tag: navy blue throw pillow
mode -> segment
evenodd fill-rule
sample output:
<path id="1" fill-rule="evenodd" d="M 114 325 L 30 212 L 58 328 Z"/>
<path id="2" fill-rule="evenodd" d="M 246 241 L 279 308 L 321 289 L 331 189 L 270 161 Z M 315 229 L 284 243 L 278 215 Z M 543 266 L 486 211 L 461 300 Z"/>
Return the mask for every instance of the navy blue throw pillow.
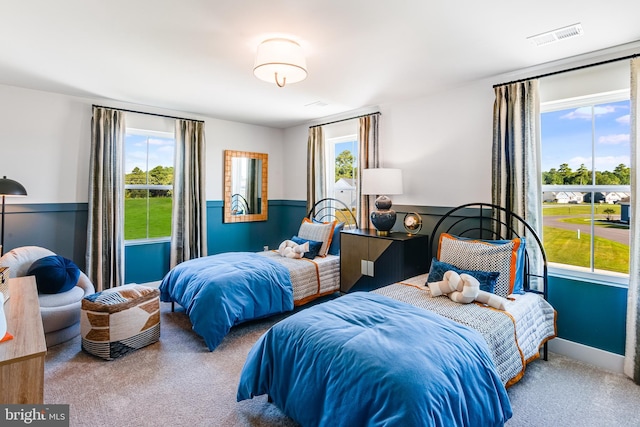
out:
<path id="1" fill-rule="evenodd" d="M 38 292 L 45 294 L 52 294 L 64 292 L 71 290 L 78 282 L 80 275 L 80 270 L 72 261 L 58 255 L 53 255 L 37 259 L 29 268 L 27 274 L 35 276 Z"/>
<path id="2" fill-rule="evenodd" d="M 500 273 L 498 272 L 489 272 L 474 270 L 468 270 L 460 269 L 449 263 L 439 261 L 434 257 L 432 261 L 428 276 L 427 283 L 431 283 L 441 281 L 443 280 L 444 273 L 450 270 L 457 272 L 459 274 L 467 274 L 476 278 L 480 285 L 480 289 L 487 292 L 493 293 L 496 285 L 497 279 Z"/>
<path id="3" fill-rule="evenodd" d="M 317 241 L 304 239 L 297 236 L 293 236 L 290 240 L 294 242 L 299 245 L 304 243 L 308 241 L 309 243 L 309 251 L 304 253 L 303 257 L 310 259 L 314 259 L 318 254 L 324 242 L 319 242 Z"/>

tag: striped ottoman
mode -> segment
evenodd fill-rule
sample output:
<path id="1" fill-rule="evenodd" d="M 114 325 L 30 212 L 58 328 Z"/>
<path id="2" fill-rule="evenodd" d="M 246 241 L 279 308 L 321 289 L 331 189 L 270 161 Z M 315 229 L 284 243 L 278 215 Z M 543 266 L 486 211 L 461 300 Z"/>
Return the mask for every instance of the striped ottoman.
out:
<path id="1" fill-rule="evenodd" d="M 111 360 L 158 341 L 160 333 L 159 289 L 137 285 L 124 285 L 87 296 L 82 300 L 81 311 L 81 329 L 82 349 L 89 353 L 107 360 Z"/>

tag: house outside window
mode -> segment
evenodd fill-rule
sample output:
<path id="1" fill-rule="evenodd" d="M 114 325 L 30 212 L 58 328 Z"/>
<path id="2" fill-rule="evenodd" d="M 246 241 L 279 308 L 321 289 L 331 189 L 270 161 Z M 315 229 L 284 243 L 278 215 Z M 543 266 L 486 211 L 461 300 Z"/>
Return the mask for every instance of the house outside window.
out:
<path id="1" fill-rule="evenodd" d="M 629 118 L 630 104 L 628 91 L 617 91 L 603 94 L 545 103 L 541 107 L 541 144 L 543 239 L 549 263 L 552 268 L 560 269 L 572 276 L 593 278 L 599 275 L 603 280 L 624 283 L 628 276 L 629 266 L 630 128 Z"/>
<path id="2" fill-rule="evenodd" d="M 172 133 L 133 129 L 127 129 L 124 154 L 125 164 L 124 192 L 125 196 L 124 206 L 125 222 L 124 227 L 125 241 L 169 240 L 171 235 L 172 201 L 175 139 Z"/>

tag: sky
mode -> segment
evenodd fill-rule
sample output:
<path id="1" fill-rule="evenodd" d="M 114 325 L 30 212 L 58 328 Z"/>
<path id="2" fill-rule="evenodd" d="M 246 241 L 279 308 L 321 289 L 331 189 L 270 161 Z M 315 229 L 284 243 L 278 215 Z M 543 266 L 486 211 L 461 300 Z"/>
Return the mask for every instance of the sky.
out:
<path id="1" fill-rule="evenodd" d="M 125 173 L 130 173 L 136 166 L 143 171 L 148 171 L 159 165 L 169 167 L 173 167 L 174 151 L 175 144 L 173 139 L 132 134 L 127 134 L 125 140 Z M 148 139 L 149 159 L 149 164 L 148 169 L 146 164 L 147 158 L 147 141 Z"/>
<path id="2" fill-rule="evenodd" d="M 542 171 L 548 171 L 552 168 L 558 169 L 561 163 L 568 163 L 570 168 L 574 171 L 582 164 L 591 169 L 593 155 L 592 148 L 592 106 L 543 113 L 541 117 Z M 629 119 L 630 109 L 629 100 L 609 103 L 600 104 L 593 107 L 593 114 L 595 118 L 595 169 L 599 171 L 613 171 L 615 167 L 621 163 L 630 166 L 630 123 Z"/>

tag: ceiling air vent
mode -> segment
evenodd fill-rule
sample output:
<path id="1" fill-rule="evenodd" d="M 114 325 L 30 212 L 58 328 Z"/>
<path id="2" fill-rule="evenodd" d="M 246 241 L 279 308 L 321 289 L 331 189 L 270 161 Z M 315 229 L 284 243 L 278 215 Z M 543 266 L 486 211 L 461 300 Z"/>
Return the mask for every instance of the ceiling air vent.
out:
<path id="1" fill-rule="evenodd" d="M 526 38 L 531 41 L 535 46 L 541 46 L 553 43 L 570 38 L 579 36 L 583 34 L 583 29 L 580 23 L 579 23 L 568 26 L 550 31 Z"/>
<path id="2" fill-rule="evenodd" d="M 305 105 L 305 107 L 324 107 L 328 105 L 327 103 L 318 100 L 318 101 L 313 102 Z"/>

